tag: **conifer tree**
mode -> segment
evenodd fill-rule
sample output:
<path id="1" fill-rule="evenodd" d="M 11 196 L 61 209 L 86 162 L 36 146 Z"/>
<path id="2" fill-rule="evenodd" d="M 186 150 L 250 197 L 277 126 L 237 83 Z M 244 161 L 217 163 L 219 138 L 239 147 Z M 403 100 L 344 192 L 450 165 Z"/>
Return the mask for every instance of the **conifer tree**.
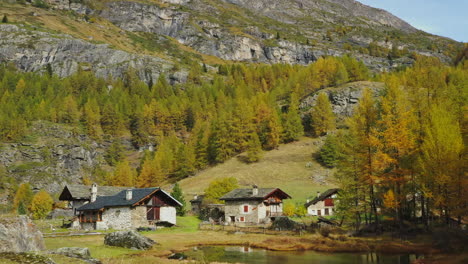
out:
<path id="1" fill-rule="evenodd" d="M 16 192 L 13 202 L 13 209 L 14 207 L 17 211 L 21 203 L 23 207 L 27 209 L 30 207 L 33 196 L 33 191 L 32 193 L 31 187 L 29 183 L 25 183 L 21 184 Z"/>
<path id="2" fill-rule="evenodd" d="M 2 19 L 2 23 L 8 23 L 8 18 L 5 14 Z"/>
<path id="3" fill-rule="evenodd" d="M 304 130 L 301 118 L 298 111 L 298 101 L 296 93 L 291 93 L 290 98 L 290 104 L 287 113 L 283 114 L 283 137 L 282 135 L 283 142 L 287 142 L 286 143 L 298 140 L 303 134 Z"/>
<path id="4" fill-rule="evenodd" d="M 316 105 L 312 109 L 310 113 L 311 117 L 311 126 L 316 136 L 321 136 L 326 134 L 331 130 L 335 129 L 335 116 L 332 110 L 332 107 L 327 95 L 327 94 L 322 92 L 318 94 Z"/>
<path id="5" fill-rule="evenodd" d="M 136 173 L 134 169 L 132 168 L 127 160 L 124 160 L 116 164 L 116 167 L 113 173 L 110 177 L 109 181 L 110 185 L 115 186 L 134 186 L 135 184 L 135 175 Z"/>
<path id="6" fill-rule="evenodd" d="M 184 216 L 186 213 L 186 201 L 185 201 L 183 192 L 178 183 L 175 183 L 175 184 L 170 195 L 182 204 L 182 206 L 176 208 L 176 212 L 178 216 Z"/>
<path id="7" fill-rule="evenodd" d="M 247 153 L 247 157 L 246 161 L 249 163 L 258 162 L 262 157 L 263 153 L 261 143 L 257 134 L 258 133 L 252 132 L 249 139 Z"/>

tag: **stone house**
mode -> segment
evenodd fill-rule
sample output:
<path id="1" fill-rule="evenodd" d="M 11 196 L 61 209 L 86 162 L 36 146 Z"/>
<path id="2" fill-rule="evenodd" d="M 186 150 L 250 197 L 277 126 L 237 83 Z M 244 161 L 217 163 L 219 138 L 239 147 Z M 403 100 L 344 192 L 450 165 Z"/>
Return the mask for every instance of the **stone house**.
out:
<path id="1" fill-rule="evenodd" d="M 176 225 L 176 207 L 183 205 L 181 203 L 160 188 L 136 188 L 122 191 L 112 196 L 101 196 L 77 209 L 79 213 L 78 220 L 81 228 L 86 229 L 97 229 L 99 230 L 112 229 L 124 230 L 129 229 L 135 229 L 139 227 L 154 227 L 158 224 L 163 224 Z"/>
<path id="2" fill-rule="evenodd" d="M 191 209 L 192 213 L 198 215 L 200 212 L 202 208 L 203 198 L 204 200 L 204 195 L 194 195 L 194 197 L 191 201 L 190 199 L 191 207 Z"/>
<path id="3" fill-rule="evenodd" d="M 95 195 L 94 199 L 100 196 L 109 196 L 114 195 L 128 188 L 128 187 L 101 186 L 100 186 L 94 183 L 92 186 L 80 185 L 66 185 L 59 196 L 59 201 L 68 201 L 68 207 L 73 211 L 73 215 L 77 215 L 77 209 L 85 204 L 89 203 L 93 195 Z"/>
<path id="4" fill-rule="evenodd" d="M 254 185 L 253 188 L 247 189 L 236 189 L 228 193 L 219 199 L 225 201 L 225 220 L 228 223 L 243 224 L 256 224 L 268 222 L 276 217 L 283 215 L 283 200 L 286 199 L 291 198 L 289 195 L 278 188 L 259 188 Z"/>
<path id="5" fill-rule="evenodd" d="M 308 215 L 317 216 L 330 216 L 334 214 L 335 210 L 335 205 L 337 201 L 337 195 L 340 189 L 330 189 L 321 194 L 320 192 L 317 193 L 317 197 L 310 201 L 308 199 L 305 205 Z"/>

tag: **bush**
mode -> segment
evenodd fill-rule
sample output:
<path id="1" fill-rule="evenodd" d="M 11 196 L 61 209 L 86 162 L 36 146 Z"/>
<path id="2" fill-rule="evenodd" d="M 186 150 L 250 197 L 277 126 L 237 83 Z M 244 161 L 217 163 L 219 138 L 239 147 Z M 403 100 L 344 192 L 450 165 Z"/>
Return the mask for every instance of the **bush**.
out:
<path id="1" fill-rule="evenodd" d="M 331 235 L 332 229 L 330 227 L 326 226 L 322 227 L 319 230 L 320 235 L 322 235 L 324 237 L 329 237 L 330 233 Z"/>
<path id="2" fill-rule="evenodd" d="M 6 15 L 4 15 L 2 19 L 2 23 L 8 23 L 8 19 Z"/>
<path id="3" fill-rule="evenodd" d="M 32 215 L 33 219 L 44 219 L 49 213 L 52 210 L 54 201 L 52 197 L 45 191 L 41 189 L 33 198 L 31 204 L 31 208 L 30 208 Z"/>
<path id="4" fill-rule="evenodd" d="M 278 230 L 296 230 L 300 228 L 303 228 L 303 225 L 292 220 L 287 217 L 277 217 L 273 223 L 271 227 L 271 229 Z"/>

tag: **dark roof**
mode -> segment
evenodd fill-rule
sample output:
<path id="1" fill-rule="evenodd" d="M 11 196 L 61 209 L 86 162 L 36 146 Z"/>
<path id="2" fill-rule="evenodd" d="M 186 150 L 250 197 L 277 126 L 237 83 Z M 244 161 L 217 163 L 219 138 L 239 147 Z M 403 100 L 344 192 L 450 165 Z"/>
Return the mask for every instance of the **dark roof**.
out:
<path id="1" fill-rule="evenodd" d="M 113 207 L 133 206 L 139 202 L 147 198 L 154 193 L 161 192 L 162 195 L 172 200 L 174 205 L 182 206 L 182 204 L 164 191 L 159 188 L 136 188 L 132 190 L 132 199 L 126 200 L 126 190 L 122 191 L 115 195 L 111 196 L 105 196 L 97 197 L 96 201 L 91 203 L 85 204 L 76 210 L 80 211 L 99 210 L 104 208 Z"/>
<path id="2" fill-rule="evenodd" d="M 335 189 L 330 189 L 322 193 L 320 196 L 316 197 L 311 201 L 305 204 L 305 207 L 309 207 L 311 205 L 315 204 L 320 201 L 322 201 L 339 192 L 341 190 L 337 188 L 333 188 Z"/>
<path id="3" fill-rule="evenodd" d="M 89 200 L 91 192 L 91 186 L 81 185 L 66 185 L 63 190 L 58 200 Z M 103 186 L 97 186 L 97 196 L 109 196 L 114 195 L 118 193 L 123 190 L 130 188 L 128 187 Z"/>
<path id="4" fill-rule="evenodd" d="M 258 193 L 259 194 L 253 195 L 253 188 L 248 188 L 250 189 L 236 189 L 226 194 L 219 199 L 222 200 L 260 200 L 268 198 L 268 197 L 274 193 L 279 194 L 280 198 L 284 199 L 291 198 L 290 196 L 278 188 L 258 188 Z"/>

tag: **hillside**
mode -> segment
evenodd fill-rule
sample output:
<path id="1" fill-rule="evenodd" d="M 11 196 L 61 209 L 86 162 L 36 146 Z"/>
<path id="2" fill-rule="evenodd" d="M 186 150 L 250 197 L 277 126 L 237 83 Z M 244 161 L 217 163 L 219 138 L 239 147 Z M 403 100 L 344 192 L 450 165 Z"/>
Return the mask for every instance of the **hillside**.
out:
<path id="1" fill-rule="evenodd" d="M 261 187 L 276 187 L 280 188 L 292 196 L 293 200 L 297 202 L 303 202 L 309 197 L 313 196 L 319 191 L 323 191 L 336 184 L 333 178 L 333 172 L 317 163 L 313 158 L 313 154 L 317 152 L 323 142 L 321 139 L 301 138 L 301 140 L 290 144 L 280 145 L 278 149 L 266 152 L 264 157 L 258 163 L 252 164 L 245 164 L 235 157 L 215 167 L 209 168 L 179 182 L 186 196 L 187 201 L 191 199 L 197 194 L 202 194 L 204 190 L 212 180 L 227 177 L 233 177 L 237 178 L 240 186 L 248 188 L 255 184 Z"/>
<path id="2" fill-rule="evenodd" d="M 6 14 L 11 24 L 0 24 L 1 52 L 0 61 L 13 61 L 20 69 L 28 71 L 44 71 L 49 64 L 55 74 L 64 77 L 77 71 L 79 67 L 96 72 L 100 76 L 122 77 L 129 66 L 136 69 L 140 78 L 148 82 L 156 80 L 163 72 L 172 83 L 185 82 L 192 66 L 204 63 L 210 65 L 237 62 L 308 64 L 323 56 L 351 54 L 376 71 L 380 71 L 411 64 L 414 58 L 414 53 L 435 56 L 446 62 L 450 61 L 461 44 L 446 38 L 431 35 L 415 29 L 405 22 L 385 11 L 369 7 L 353 0 L 291 0 L 283 1 L 263 0 L 259 1 L 225 0 L 177 0 L 115 1 L 111 0 L 91 1 L 51 0 L 35 1 L 42 4 L 33 6 L 26 2 L 10 0 L 0 6 L 0 14 Z"/>

